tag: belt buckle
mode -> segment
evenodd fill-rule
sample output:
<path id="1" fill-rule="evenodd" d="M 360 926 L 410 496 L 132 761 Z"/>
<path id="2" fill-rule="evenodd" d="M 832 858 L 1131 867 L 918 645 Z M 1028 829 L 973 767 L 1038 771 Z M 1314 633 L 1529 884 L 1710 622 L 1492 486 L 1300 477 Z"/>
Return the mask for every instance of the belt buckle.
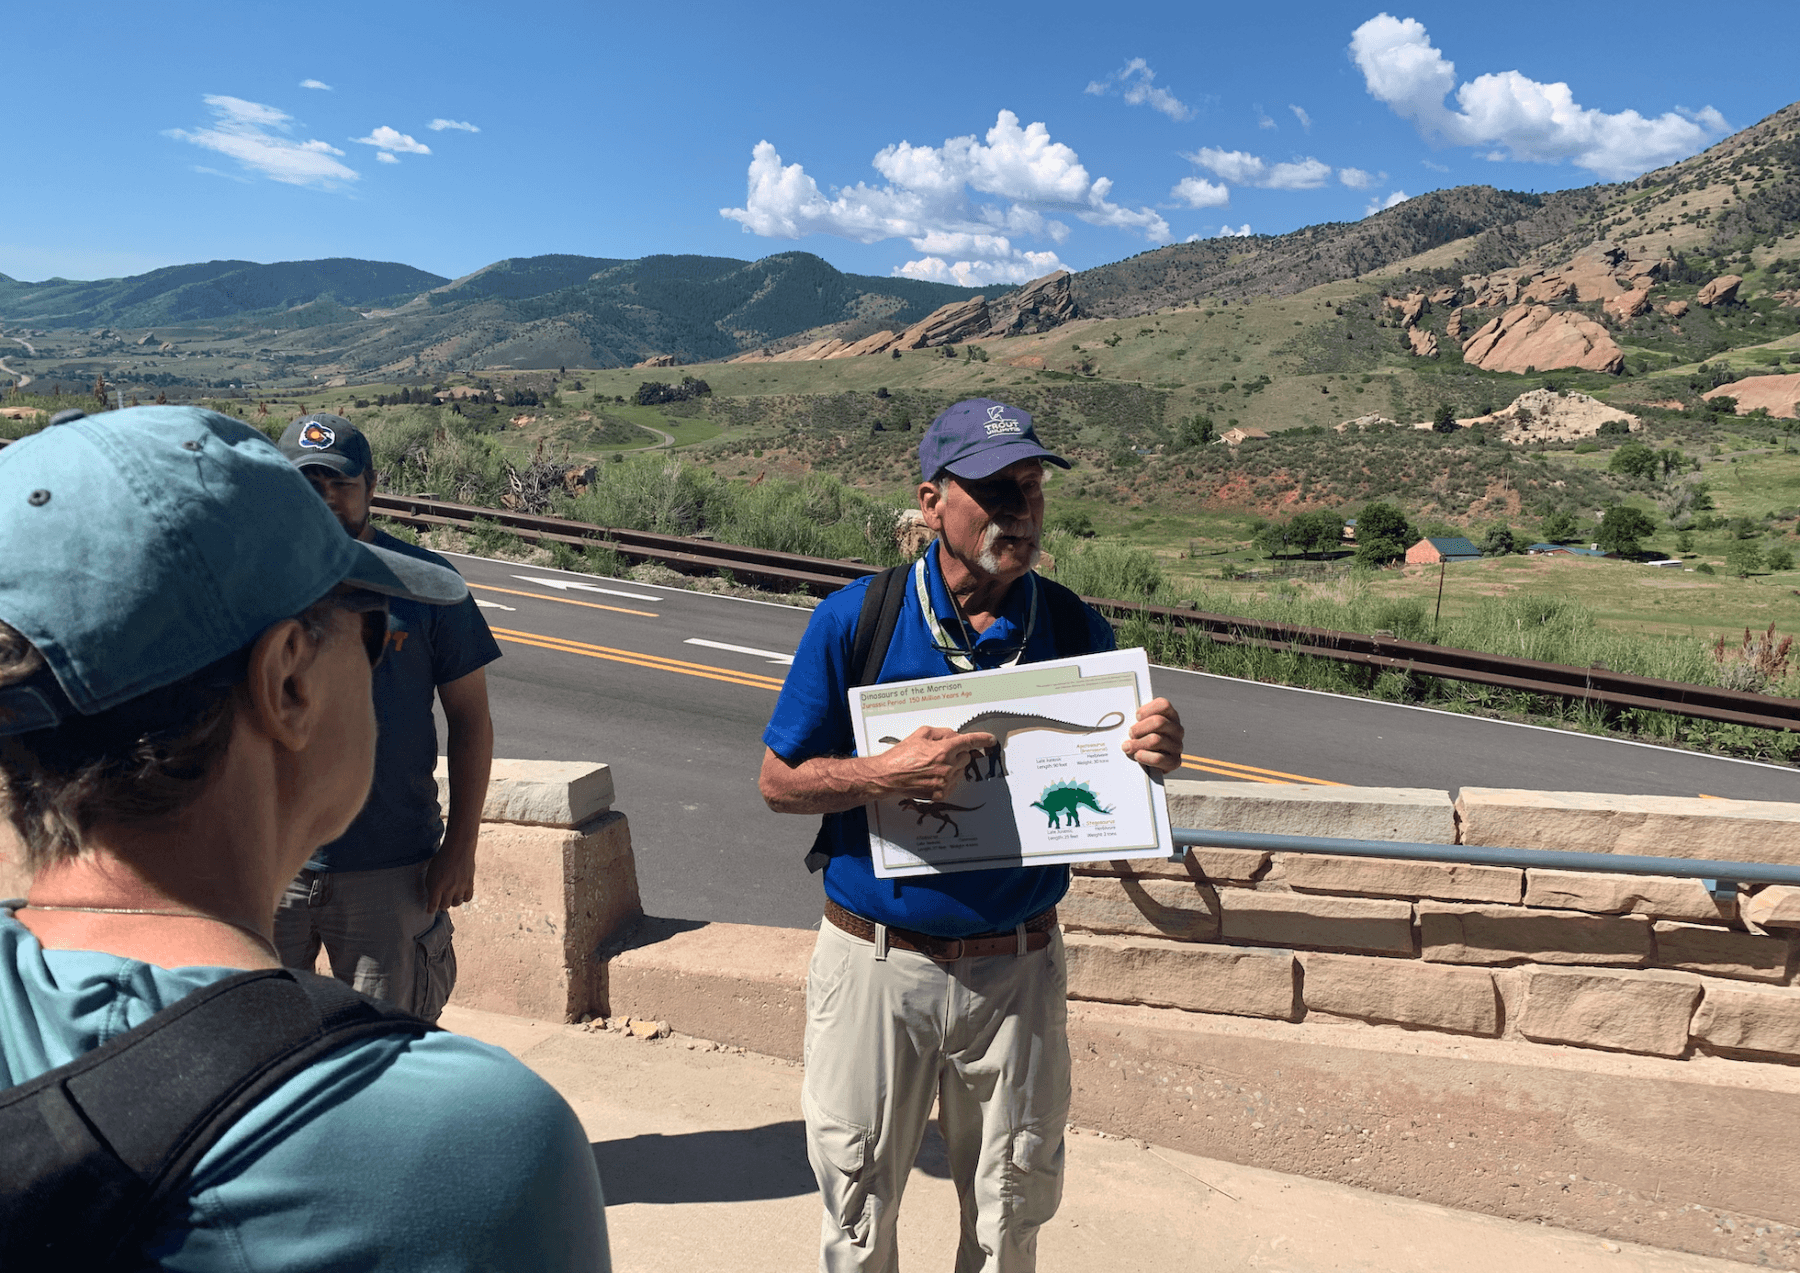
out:
<path id="1" fill-rule="evenodd" d="M 959 937 L 954 939 L 947 939 L 950 943 L 954 943 L 955 953 L 937 953 L 930 956 L 934 961 L 942 963 L 953 962 L 963 957 L 965 946 L 965 939 Z"/>

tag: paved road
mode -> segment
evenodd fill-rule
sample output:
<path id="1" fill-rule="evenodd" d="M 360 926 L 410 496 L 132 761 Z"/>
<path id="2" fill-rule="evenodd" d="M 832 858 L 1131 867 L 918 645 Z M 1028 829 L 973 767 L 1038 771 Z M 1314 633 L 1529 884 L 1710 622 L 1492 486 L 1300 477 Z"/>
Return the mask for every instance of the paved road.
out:
<path id="1" fill-rule="evenodd" d="M 614 767 L 619 806 L 631 819 L 645 906 L 650 914 L 801 927 L 817 921 L 819 892 L 800 864 L 814 829 L 808 819 L 770 813 L 756 793 L 761 733 L 809 612 L 790 607 L 457 555 L 453 560 L 469 580 L 506 655 L 489 670 L 500 757 L 603 760 Z M 1175 703 L 1188 727 L 1188 764 L 1177 776 L 1262 782 L 1456 788 L 1465 785 L 1787 800 L 1800 798 L 1800 777 L 1792 769 L 1170 669 L 1155 670 L 1154 686 Z"/>
<path id="2" fill-rule="evenodd" d="M 32 375 L 10 368 L 5 358 L 0 358 L 0 374 L 18 377 L 17 388 L 22 389 L 34 379 Z M 0 338 L 9 340 L 24 347 L 32 356 L 36 356 L 35 348 L 27 341 L 18 337 L 4 336 Z"/>

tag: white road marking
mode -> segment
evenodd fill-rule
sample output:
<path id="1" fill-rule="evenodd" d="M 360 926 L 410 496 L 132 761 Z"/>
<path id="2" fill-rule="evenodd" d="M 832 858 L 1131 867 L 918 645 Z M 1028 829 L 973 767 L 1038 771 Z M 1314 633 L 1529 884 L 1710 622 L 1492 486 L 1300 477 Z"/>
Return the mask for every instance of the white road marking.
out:
<path id="1" fill-rule="evenodd" d="M 492 608 L 512 612 L 517 608 L 478 598 L 476 600 L 477 606 L 481 608 Z"/>
<path id="2" fill-rule="evenodd" d="M 577 590 L 645 601 L 662 601 L 660 596 L 624 591 L 573 580 L 561 580 L 530 576 L 514 575 L 515 579 L 561 590 Z"/>
<path id="3" fill-rule="evenodd" d="M 772 663 L 783 665 L 793 665 L 793 656 L 767 650 L 697 638 L 688 638 L 684 643 L 715 649 L 749 655 L 763 658 Z"/>

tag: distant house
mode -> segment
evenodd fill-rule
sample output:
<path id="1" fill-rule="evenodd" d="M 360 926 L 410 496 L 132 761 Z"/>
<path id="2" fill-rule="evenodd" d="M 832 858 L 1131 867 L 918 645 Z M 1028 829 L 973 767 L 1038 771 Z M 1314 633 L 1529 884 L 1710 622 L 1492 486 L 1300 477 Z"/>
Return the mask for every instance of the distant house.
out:
<path id="1" fill-rule="evenodd" d="M 1538 543 L 1529 546 L 1526 551 L 1528 555 L 1560 555 L 1576 557 L 1608 558 L 1617 554 L 1599 549 L 1597 545 L 1587 547 L 1550 543 Z"/>
<path id="2" fill-rule="evenodd" d="M 1229 446 L 1234 447 L 1247 440 L 1266 440 L 1269 436 L 1266 432 L 1256 428 L 1233 427 L 1220 435 L 1220 440 Z"/>
<path id="3" fill-rule="evenodd" d="M 1346 541 L 1354 543 L 1356 539 L 1357 518 L 1345 519 L 1342 535 L 1342 538 Z"/>
<path id="4" fill-rule="evenodd" d="M 1404 558 L 1407 564 L 1437 564 L 1441 562 L 1454 563 L 1481 559 L 1481 552 L 1470 540 L 1460 537 L 1425 537 L 1408 549 Z"/>

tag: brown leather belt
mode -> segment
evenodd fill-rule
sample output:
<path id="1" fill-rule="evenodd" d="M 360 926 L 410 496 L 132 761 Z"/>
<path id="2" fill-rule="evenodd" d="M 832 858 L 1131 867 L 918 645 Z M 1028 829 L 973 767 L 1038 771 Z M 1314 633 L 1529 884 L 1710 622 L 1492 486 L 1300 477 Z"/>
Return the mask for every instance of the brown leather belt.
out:
<path id="1" fill-rule="evenodd" d="M 922 954 L 937 962 L 951 962 L 961 958 L 1019 954 L 1018 938 L 1015 932 L 986 933 L 963 938 L 945 938 L 889 927 L 887 931 L 888 946 Z M 845 909 L 827 897 L 825 905 L 825 918 L 843 931 L 862 940 L 873 941 L 876 935 L 876 923 Z M 1024 921 L 1025 951 L 1040 951 L 1049 944 L 1051 931 L 1057 924 L 1056 908 L 1052 907 Z"/>

